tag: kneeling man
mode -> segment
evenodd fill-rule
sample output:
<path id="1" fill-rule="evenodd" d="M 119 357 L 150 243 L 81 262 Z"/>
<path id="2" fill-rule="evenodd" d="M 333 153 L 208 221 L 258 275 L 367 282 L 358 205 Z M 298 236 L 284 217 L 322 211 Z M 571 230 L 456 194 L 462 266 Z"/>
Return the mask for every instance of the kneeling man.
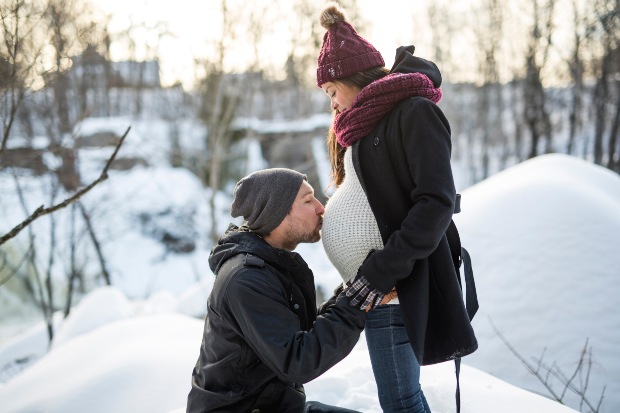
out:
<path id="1" fill-rule="evenodd" d="M 303 174 L 284 168 L 272 168 L 252 173 L 239 181 L 235 187 L 231 213 L 233 217 L 243 216 L 246 222 L 242 227 L 231 226 L 212 250 L 209 263 L 216 277 L 208 302 L 208 310 L 200 354 L 192 375 L 192 388 L 188 396 L 187 413 L 210 412 L 354 412 L 350 410 L 306 401 L 302 383 L 313 380 L 343 359 L 354 347 L 365 324 L 366 312 L 350 305 L 344 292 L 334 296 L 317 311 L 314 278 L 306 263 L 294 250 L 299 243 L 311 243 L 319 241 L 324 207 L 315 197 L 313 189 Z"/>

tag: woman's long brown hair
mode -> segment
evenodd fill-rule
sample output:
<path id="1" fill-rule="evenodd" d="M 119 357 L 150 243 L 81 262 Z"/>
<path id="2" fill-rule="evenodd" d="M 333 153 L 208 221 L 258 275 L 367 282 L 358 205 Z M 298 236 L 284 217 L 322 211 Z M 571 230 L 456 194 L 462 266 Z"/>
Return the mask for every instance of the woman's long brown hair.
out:
<path id="1" fill-rule="evenodd" d="M 342 147 L 337 141 L 333 126 L 336 115 L 334 111 L 332 118 L 332 122 L 327 135 L 327 140 L 328 157 L 331 169 L 332 181 L 331 185 L 338 186 L 343 182 L 345 174 L 344 167 L 344 156 L 346 148 Z M 385 76 L 390 72 L 386 67 L 377 67 L 363 72 L 359 72 L 344 78 L 334 81 L 334 83 L 342 83 L 351 86 L 359 87 L 361 89 L 373 82 Z"/>

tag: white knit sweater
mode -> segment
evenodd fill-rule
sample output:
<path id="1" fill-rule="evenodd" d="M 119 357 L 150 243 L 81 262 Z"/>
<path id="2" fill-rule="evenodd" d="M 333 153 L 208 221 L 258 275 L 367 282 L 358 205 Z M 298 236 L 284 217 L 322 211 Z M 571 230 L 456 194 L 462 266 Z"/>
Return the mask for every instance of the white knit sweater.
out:
<path id="1" fill-rule="evenodd" d="M 376 220 L 355 171 L 352 160 L 352 150 L 350 146 L 346 151 L 344 156 L 345 176 L 344 180 L 326 204 L 322 232 L 322 240 L 325 251 L 332 264 L 336 267 L 345 283 L 355 277 L 359 268 L 372 248 L 376 250 L 383 248 L 383 243 Z"/>

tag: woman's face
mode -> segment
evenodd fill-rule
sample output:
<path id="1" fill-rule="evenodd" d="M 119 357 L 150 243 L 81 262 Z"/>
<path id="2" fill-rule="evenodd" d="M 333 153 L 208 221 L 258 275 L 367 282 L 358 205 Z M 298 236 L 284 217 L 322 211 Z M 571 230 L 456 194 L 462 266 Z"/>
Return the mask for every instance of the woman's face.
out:
<path id="1" fill-rule="evenodd" d="M 324 92 L 330 97 L 330 106 L 332 110 L 336 111 L 337 114 L 341 113 L 349 108 L 359 92 L 360 92 L 361 88 L 336 81 L 337 82 L 326 82 L 321 87 Z"/>

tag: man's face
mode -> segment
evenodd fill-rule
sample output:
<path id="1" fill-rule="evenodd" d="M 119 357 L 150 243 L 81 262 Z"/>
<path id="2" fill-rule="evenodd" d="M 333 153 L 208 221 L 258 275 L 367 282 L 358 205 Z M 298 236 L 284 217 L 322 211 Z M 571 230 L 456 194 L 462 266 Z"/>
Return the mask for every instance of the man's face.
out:
<path id="1" fill-rule="evenodd" d="M 290 211 L 283 221 L 284 227 L 284 247 L 289 250 L 293 250 L 300 243 L 313 243 L 319 241 L 321 236 L 320 231 L 322 227 L 324 208 L 320 201 L 315 198 L 312 186 L 305 181 L 303 181 Z"/>

